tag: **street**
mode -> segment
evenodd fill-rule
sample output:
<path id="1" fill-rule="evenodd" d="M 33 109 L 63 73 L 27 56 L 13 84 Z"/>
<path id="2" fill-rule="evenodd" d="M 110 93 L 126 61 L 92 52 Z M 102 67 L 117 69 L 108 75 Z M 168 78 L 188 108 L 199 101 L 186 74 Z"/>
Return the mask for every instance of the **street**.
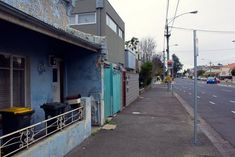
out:
<path id="1" fill-rule="evenodd" d="M 234 147 L 235 145 L 235 133 L 234 135 L 235 127 L 234 123 L 235 113 L 235 86 L 227 86 L 220 84 L 206 84 L 206 82 L 200 81 L 198 81 L 198 112 L 201 117 L 212 127 L 226 140 L 230 142 Z M 182 97 L 186 102 L 192 106 L 193 106 L 193 98 L 194 94 L 193 91 L 193 87 L 194 83 L 193 80 L 187 79 L 176 79 L 174 86 L 174 91 Z"/>

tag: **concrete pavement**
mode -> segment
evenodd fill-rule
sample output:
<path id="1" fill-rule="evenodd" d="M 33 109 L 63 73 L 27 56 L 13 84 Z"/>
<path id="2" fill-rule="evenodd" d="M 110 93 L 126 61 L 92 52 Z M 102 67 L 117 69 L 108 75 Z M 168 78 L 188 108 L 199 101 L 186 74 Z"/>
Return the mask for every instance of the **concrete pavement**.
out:
<path id="1" fill-rule="evenodd" d="M 162 85 L 156 85 L 156 88 L 151 89 L 140 96 L 138 100 L 133 103 L 115 117 L 113 119 L 111 123 L 117 125 L 116 129 L 112 130 L 101 130 L 87 139 L 83 143 L 68 154 L 67 157 L 206 157 L 220 157 L 222 156 L 203 133 L 199 132 L 198 136 L 200 141 L 198 145 L 194 145 L 192 141 L 193 137 L 193 124 L 192 120 L 175 96 L 168 92 L 166 87 Z"/>

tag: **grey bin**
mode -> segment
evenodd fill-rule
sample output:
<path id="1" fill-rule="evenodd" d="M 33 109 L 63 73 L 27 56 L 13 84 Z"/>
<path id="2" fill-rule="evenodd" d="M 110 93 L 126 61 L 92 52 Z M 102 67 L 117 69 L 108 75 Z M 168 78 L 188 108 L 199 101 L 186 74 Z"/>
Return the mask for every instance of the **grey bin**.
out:
<path id="1" fill-rule="evenodd" d="M 41 106 L 42 110 L 43 109 L 45 113 L 45 119 L 48 119 L 56 116 L 61 114 L 65 112 L 66 103 L 65 105 L 65 103 L 53 102 L 51 103 L 46 103 Z M 55 119 L 53 120 L 51 120 L 47 122 L 47 127 L 48 125 L 47 132 L 49 133 L 56 130 L 57 129 L 56 122 L 57 120 Z"/>

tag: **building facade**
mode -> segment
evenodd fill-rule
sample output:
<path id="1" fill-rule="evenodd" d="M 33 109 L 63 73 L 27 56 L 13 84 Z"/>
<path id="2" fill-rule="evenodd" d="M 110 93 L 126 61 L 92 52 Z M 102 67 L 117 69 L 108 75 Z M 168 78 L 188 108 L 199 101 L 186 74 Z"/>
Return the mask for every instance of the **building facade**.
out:
<path id="1" fill-rule="evenodd" d="M 47 0 L 33 1 L 19 0 L 15 1 L 9 0 L 0 0 L 0 35 L 1 33 L 0 44 L 0 109 L 16 107 L 29 107 L 33 109 L 34 113 L 31 119 L 31 124 L 36 124 L 45 120 L 45 114 L 43 110 L 40 106 L 46 103 L 52 103 L 54 102 L 65 103 L 66 97 L 80 94 L 83 98 L 93 96 L 101 105 L 103 87 L 102 74 L 102 60 L 106 50 L 103 46 L 106 45 L 104 38 L 82 32 L 69 27 L 70 13 L 70 9 L 73 7 L 71 1 L 63 0 Z M 63 156 L 67 153 L 91 134 L 91 103 L 87 103 L 85 118 L 81 121 L 74 124 L 60 132 L 52 135 L 45 141 L 51 147 L 40 147 L 40 142 L 33 146 L 33 152 L 30 148 L 24 151 L 22 156 L 51 156 Z M 62 149 L 58 144 L 57 137 L 62 137 L 60 142 L 67 146 Z M 5 145 L 1 140 L 1 148 Z M 5 127 L 1 124 L 1 130 Z M 68 112 L 72 110 L 68 107 Z M 34 154 L 39 151 L 38 155 Z M 2 115 L 0 118 L 2 123 Z M 31 134 L 35 135 L 35 131 Z M 41 129 L 41 125 L 40 127 L 36 129 Z"/>
<path id="2" fill-rule="evenodd" d="M 109 0 L 77 0 L 74 8 L 72 13 L 72 17 L 70 21 L 70 26 L 81 31 L 92 34 L 100 36 L 106 36 L 108 53 L 106 57 L 107 57 L 107 61 L 117 64 L 124 64 L 124 52 L 125 30 L 125 25 L 123 21 L 108 1 Z"/>

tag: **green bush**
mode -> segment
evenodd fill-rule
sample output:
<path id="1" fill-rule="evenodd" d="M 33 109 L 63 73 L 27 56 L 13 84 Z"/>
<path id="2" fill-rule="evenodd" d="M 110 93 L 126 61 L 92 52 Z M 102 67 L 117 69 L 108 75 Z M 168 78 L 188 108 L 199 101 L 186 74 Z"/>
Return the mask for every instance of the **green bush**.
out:
<path id="1" fill-rule="evenodd" d="M 234 75 L 235 77 L 235 68 L 231 71 L 233 77 Z"/>
<path id="2" fill-rule="evenodd" d="M 144 87 L 149 85 L 150 83 L 151 85 L 152 77 L 152 69 L 153 65 L 152 62 L 148 62 L 144 63 L 141 67 L 140 76 L 139 75 L 140 80 L 139 78 L 140 83 L 140 87 Z"/>

